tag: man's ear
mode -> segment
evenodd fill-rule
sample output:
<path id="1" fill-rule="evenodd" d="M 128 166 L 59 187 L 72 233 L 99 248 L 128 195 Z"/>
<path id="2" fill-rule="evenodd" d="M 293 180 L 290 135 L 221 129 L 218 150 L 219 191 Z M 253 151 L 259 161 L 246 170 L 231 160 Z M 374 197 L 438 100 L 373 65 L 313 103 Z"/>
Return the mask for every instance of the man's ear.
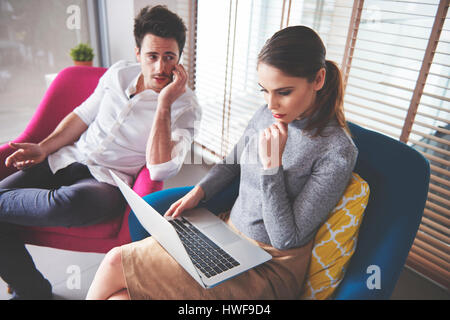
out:
<path id="1" fill-rule="evenodd" d="M 142 62 L 140 60 L 140 49 L 137 47 L 135 47 L 135 52 L 136 58 L 138 62 Z"/>

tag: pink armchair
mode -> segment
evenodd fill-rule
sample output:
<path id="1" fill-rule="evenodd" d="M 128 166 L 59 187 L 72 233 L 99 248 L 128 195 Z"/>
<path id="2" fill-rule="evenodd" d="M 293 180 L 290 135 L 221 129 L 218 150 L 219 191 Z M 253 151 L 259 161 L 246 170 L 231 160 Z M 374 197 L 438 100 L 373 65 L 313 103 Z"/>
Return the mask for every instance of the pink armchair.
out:
<path id="1" fill-rule="evenodd" d="M 60 121 L 76 107 L 89 97 L 97 85 L 99 79 L 107 69 L 103 68 L 74 66 L 63 69 L 57 76 L 50 86 L 25 130 L 14 142 L 40 142 L 54 130 Z M 112 220 L 90 226 L 69 228 L 63 227 L 21 227 L 21 234 L 25 243 L 76 251 L 105 253 L 114 247 L 131 242 L 128 226 L 129 207 L 127 207 L 123 215 Z M 136 179 L 133 189 L 141 196 L 163 189 L 163 181 L 151 181 L 147 167 L 143 167 Z M 8 168 L 4 165 L 5 159 L 14 151 L 7 144 L 0 147 L 0 180 L 16 171 L 14 168 Z"/>

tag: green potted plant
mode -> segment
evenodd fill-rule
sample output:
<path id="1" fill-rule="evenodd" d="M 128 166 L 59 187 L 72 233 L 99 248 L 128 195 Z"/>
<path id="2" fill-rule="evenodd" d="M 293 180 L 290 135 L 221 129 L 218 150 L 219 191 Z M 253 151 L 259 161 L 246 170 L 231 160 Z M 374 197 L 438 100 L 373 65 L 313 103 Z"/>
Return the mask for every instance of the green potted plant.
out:
<path id="1" fill-rule="evenodd" d="M 76 46 L 70 50 L 70 55 L 76 65 L 88 66 L 92 66 L 93 57 L 94 57 L 93 49 L 91 48 L 89 44 L 83 43 L 81 43 Z"/>

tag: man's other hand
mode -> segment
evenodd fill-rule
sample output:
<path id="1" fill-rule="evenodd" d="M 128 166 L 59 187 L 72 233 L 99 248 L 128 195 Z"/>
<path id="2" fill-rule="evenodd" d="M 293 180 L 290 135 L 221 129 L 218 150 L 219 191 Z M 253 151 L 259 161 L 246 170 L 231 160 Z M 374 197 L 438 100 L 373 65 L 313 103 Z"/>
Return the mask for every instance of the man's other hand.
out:
<path id="1" fill-rule="evenodd" d="M 8 168 L 12 166 L 20 170 L 28 168 L 45 160 L 47 154 L 39 144 L 31 143 L 16 143 L 10 142 L 9 145 L 12 148 L 16 150 L 15 152 L 5 159 L 5 164 Z"/>

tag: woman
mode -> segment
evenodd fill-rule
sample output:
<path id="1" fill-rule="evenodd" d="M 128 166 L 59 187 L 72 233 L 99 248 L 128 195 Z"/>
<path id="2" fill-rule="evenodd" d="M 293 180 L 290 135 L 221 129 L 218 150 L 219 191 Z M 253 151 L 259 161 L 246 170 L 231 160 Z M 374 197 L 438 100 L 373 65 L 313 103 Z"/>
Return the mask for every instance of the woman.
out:
<path id="1" fill-rule="evenodd" d="M 266 43 L 259 54 L 257 71 L 262 92 L 267 103 L 256 112 L 232 153 L 220 164 L 215 165 L 206 176 L 189 192 L 171 206 L 165 215 L 176 217 L 218 193 L 236 177 L 240 176 L 239 195 L 230 212 L 219 215 L 236 231 L 271 254 L 273 259 L 211 289 L 203 289 L 151 238 L 113 249 L 103 261 L 88 293 L 88 299 L 257 299 L 294 299 L 299 297 L 309 262 L 314 235 L 337 203 L 345 190 L 356 161 L 357 150 L 349 135 L 344 116 L 341 75 L 335 63 L 325 59 L 325 48 L 319 36 L 312 30 L 303 26 L 287 27 L 276 33 Z M 251 150 L 257 150 L 257 157 Z"/>

